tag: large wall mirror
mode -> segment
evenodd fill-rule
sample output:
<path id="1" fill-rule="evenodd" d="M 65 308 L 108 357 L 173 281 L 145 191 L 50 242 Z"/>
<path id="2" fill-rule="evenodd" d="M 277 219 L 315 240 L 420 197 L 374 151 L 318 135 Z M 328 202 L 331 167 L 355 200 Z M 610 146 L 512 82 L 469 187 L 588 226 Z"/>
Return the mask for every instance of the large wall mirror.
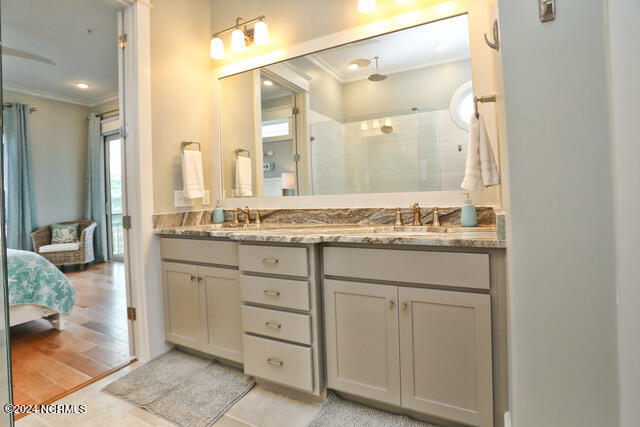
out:
<path id="1" fill-rule="evenodd" d="M 224 197 L 327 195 L 458 190 L 463 179 L 468 141 L 468 125 L 473 109 L 473 97 L 468 16 L 465 14 L 306 55 L 277 64 L 220 79 L 220 114 Z"/>

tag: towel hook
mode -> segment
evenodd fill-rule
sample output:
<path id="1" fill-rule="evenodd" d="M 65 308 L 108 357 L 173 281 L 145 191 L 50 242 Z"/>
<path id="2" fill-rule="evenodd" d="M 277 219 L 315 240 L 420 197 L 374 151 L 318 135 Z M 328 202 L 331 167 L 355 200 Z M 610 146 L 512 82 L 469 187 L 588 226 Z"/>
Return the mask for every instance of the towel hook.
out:
<path id="1" fill-rule="evenodd" d="M 498 51 L 499 51 L 500 45 L 498 22 L 496 18 L 493 23 L 493 37 L 494 41 L 492 42 L 489 40 L 486 33 L 484 34 L 484 38 L 486 43 L 489 47 Z"/>
<path id="2" fill-rule="evenodd" d="M 475 117 L 478 118 L 479 114 L 478 103 L 496 102 L 496 97 L 495 93 L 490 95 L 486 95 L 478 97 L 474 96 L 474 109 Z"/>

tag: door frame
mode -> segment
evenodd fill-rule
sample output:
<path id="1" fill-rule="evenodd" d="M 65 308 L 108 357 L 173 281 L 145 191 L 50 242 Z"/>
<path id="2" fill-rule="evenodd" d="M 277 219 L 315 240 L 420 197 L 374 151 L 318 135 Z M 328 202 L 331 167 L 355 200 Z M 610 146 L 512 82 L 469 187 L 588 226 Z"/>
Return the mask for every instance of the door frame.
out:
<path id="1" fill-rule="evenodd" d="M 126 179 L 125 214 L 131 216 L 131 228 L 125 231 L 125 271 L 128 287 L 128 306 L 136 309 L 136 321 L 130 321 L 132 343 L 138 360 L 145 362 L 171 348 L 164 338 L 162 294 L 162 274 L 158 236 L 154 235 L 152 219 L 154 214 L 152 141 L 151 120 L 151 96 L 150 19 L 151 5 L 143 1 L 118 0 L 130 4 L 120 12 L 118 23 L 118 35 L 127 34 L 127 44 L 125 48 L 118 48 L 120 92 L 119 102 L 121 134 L 126 160 L 124 179 Z"/>

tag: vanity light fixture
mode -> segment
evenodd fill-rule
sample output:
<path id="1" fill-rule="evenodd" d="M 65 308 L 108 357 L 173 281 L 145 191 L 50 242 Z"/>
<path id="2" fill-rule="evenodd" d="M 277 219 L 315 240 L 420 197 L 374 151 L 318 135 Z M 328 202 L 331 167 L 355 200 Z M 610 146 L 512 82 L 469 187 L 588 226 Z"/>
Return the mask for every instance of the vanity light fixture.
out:
<path id="1" fill-rule="evenodd" d="M 358 11 L 362 13 L 368 13 L 372 12 L 376 10 L 376 0 L 358 0 Z"/>
<path id="2" fill-rule="evenodd" d="M 88 89 L 90 87 L 89 84 L 85 83 L 80 82 L 82 83 L 77 83 L 76 86 L 81 89 Z"/>
<path id="3" fill-rule="evenodd" d="M 269 42 L 268 25 L 264 22 L 265 16 L 262 16 L 246 21 L 242 17 L 237 17 L 235 25 L 212 35 L 210 46 L 210 56 L 214 59 L 224 59 L 225 55 L 225 51 L 223 42 L 220 36 L 231 31 L 231 50 L 235 52 L 243 52 L 249 44 L 254 43 L 258 45 L 267 45 Z M 248 28 L 248 26 L 255 23 L 254 28 Z"/>
<path id="4" fill-rule="evenodd" d="M 263 83 L 265 86 L 272 86 L 273 84 L 273 82 L 269 80 L 264 80 Z"/>

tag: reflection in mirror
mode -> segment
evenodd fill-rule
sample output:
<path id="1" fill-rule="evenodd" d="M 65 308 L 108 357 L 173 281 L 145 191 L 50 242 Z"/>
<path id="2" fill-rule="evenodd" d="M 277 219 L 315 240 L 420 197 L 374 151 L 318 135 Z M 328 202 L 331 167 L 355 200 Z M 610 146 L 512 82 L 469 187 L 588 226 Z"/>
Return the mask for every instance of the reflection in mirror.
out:
<path id="1" fill-rule="evenodd" d="M 468 139 L 469 120 L 473 111 L 473 95 L 468 20 L 466 14 L 318 52 L 270 66 L 221 79 L 221 131 L 224 197 L 315 195 L 458 190 L 463 179 Z M 251 154 L 238 156 L 237 149 L 247 150 Z"/>

